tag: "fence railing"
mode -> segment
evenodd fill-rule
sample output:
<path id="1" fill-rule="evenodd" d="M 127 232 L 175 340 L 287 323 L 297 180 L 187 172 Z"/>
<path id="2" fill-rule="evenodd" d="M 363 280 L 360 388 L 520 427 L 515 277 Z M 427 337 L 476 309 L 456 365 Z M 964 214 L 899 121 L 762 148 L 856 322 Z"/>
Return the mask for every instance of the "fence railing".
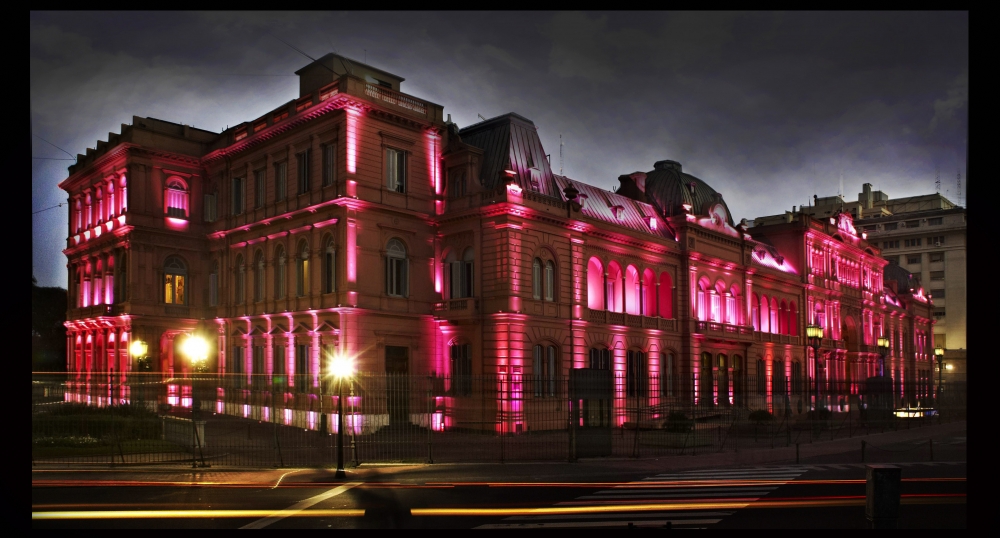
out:
<path id="1" fill-rule="evenodd" d="M 795 387 L 788 378 L 727 373 L 708 376 L 648 376 L 626 371 L 609 374 L 606 386 L 583 390 L 568 377 L 537 377 L 518 374 L 439 377 L 362 373 L 342 382 L 310 376 L 196 374 L 172 379 L 159 374 L 131 374 L 125 379 L 108 375 L 79 379 L 74 375 L 32 375 L 32 462 L 146 463 L 181 462 L 261 467 L 333 465 L 338 441 L 344 443 L 346 459 L 352 463 L 389 462 L 470 462 L 572 460 L 581 457 L 644 457 L 785 446 L 797 442 L 965 418 L 966 389 L 964 380 L 949 379 L 941 386 L 923 379 L 878 384 L 821 382 L 818 391 L 813 380 L 800 380 Z M 343 412 L 343 439 L 337 429 Z"/>

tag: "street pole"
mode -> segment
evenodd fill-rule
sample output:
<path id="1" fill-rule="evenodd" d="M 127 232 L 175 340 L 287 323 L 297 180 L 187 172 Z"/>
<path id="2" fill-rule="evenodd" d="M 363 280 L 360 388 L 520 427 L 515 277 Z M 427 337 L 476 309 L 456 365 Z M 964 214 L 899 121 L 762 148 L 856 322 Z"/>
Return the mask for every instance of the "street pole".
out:
<path id="1" fill-rule="evenodd" d="M 345 478 L 346 474 L 344 468 L 343 442 L 344 434 L 344 421 L 342 395 L 343 376 L 338 379 L 338 421 L 337 444 L 337 469 L 335 475 L 336 478 Z"/>

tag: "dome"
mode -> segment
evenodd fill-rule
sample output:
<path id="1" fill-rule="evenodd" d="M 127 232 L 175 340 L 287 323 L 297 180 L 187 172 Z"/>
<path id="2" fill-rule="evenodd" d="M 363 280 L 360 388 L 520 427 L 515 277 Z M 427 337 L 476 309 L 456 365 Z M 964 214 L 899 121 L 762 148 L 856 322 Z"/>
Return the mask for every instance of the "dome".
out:
<path id="1" fill-rule="evenodd" d="M 728 224 L 734 226 L 731 213 L 721 194 L 703 181 L 689 174 L 683 173 L 680 163 L 670 160 L 663 160 L 654 163 L 654 170 L 646 173 L 645 184 L 645 193 L 648 200 L 667 216 L 679 215 L 684 213 L 683 204 L 690 204 L 694 213 L 700 215 L 707 214 L 710 206 L 717 202 L 721 204 L 725 210 Z"/>

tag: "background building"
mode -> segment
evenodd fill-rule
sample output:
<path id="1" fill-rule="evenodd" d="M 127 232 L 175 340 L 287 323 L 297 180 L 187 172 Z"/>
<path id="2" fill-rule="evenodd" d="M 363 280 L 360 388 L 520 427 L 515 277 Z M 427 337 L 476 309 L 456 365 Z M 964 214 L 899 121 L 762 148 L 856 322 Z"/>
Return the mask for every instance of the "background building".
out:
<path id="1" fill-rule="evenodd" d="M 813 205 L 800 207 L 797 211 L 819 218 L 827 217 L 839 211 L 850 212 L 855 218 L 855 226 L 882 250 L 883 257 L 891 263 L 898 265 L 913 275 L 918 287 L 922 286 L 926 294 L 933 299 L 935 324 L 934 345 L 945 349 L 946 357 L 952 359 L 956 366 L 964 361 L 966 344 L 967 294 L 966 276 L 967 210 L 955 204 L 940 194 L 933 194 L 895 199 L 865 183 L 857 201 L 847 201 L 840 196 L 815 198 Z M 790 218 L 779 215 L 754 219 L 755 224 L 775 223 Z"/>

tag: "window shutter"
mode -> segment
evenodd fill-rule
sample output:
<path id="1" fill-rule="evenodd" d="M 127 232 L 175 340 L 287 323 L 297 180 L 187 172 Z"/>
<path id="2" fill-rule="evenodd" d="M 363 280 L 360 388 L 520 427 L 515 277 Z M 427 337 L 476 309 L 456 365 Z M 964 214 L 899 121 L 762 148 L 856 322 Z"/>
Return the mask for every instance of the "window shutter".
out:
<path id="1" fill-rule="evenodd" d="M 466 297 L 474 297 L 473 286 L 474 267 L 473 262 L 465 262 L 465 285 L 464 285 Z"/>
<path id="2" fill-rule="evenodd" d="M 403 259 L 401 264 L 402 274 L 401 280 L 402 284 L 401 288 L 403 297 L 408 297 L 408 274 L 409 260 L 408 258 L 404 260 Z"/>

